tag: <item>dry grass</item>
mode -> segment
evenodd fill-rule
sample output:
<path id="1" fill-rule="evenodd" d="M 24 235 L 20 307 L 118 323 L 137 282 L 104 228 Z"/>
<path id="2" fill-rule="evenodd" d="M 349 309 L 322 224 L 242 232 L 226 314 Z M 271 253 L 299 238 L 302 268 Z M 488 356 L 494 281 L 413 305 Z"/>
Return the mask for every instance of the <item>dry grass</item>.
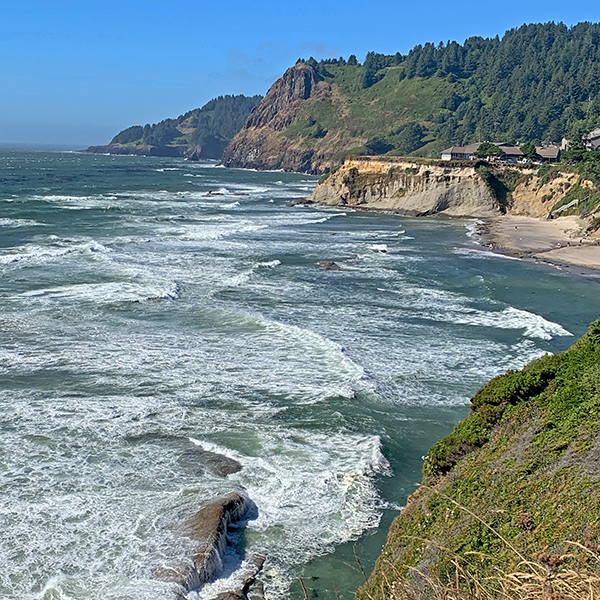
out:
<path id="1" fill-rule="evenodd" d="M 430 540 L 408 536 L 413 541 L 423 542 L 435 546 L 439 552 L 452 556 L 453 574 L 444 581 L 427 573 L 424 569 L 410 567 L 408 576 L 400 573 L 395 565 L 386 560 L 388 572 L 383 574 L 380 592 L 375 598 L 367 592 L 367 600 L 600 600 L 600 556 L 597 551 L 576 542 L 566 542 L 569 552 L 565 554 L 553 554 L 546 552 L 538 552 L 532 557 L 526 556 L 492 527 L 467 508 L 448 497 L 439 493 L 459 508 L 474 517 L 497 536 L 514 555 L 517 562 L 516 568 L 508 572 L 496 566 L 494 576 L 480 577 L 473 565 L 487 561 L 493 565 L 495 561 L 494 557 L 477 552 L 469 552 L 461 556 Z"/>
<path id="2" fill-rule="evenodd" d="M 551 555 L 547 554 L 536 559 L 522 561 L 514 572 L 506 573 L 500 571 L 493 577 L 479 578 L 457 558 L 451 562 L 455 568 L 452 580 L 444 582 L 435 579 L 416 569 L 412 569 L 412 575 L 409 579 L 399 575 L 391 580 L 385 575 L 380 598 L 387 600 L 563 600 L 600 600 L 600 577 L 594 573 L 567 566 L 570 559 L 579 561 L 581 557 L 573 554 L 563 555 Z M 571 543 L 588 554 L 596 563 L 600 557 L 579 544 Z M 493 560 L 490 556 L 481 558 Z M 395 567 L 389 564 L 393 571 Z M 375 600 L 369 595 L 369 600 Z"/>

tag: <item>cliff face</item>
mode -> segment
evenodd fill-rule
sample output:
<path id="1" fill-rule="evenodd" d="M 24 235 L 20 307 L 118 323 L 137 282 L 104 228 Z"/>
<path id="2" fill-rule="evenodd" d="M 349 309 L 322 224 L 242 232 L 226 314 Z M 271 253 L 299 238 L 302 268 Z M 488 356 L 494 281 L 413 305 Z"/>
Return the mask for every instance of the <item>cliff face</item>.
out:
<path id="1" fill-rule="evenodd" d="M 284 75 L 272 85 L 265 97 L 251 114 L 243 128 L 233 139 L 225 150 L 222 161 L 224 166 L 273 170 L 280 169 L 303 172 L 317 172 L 324 157 L 318 153 L 303 138 L 295 139 L 286 135 L 284 130 L 299 120 L 301 109 L 308 99 L 321 100 L 326 99 L 331 93 L 331 86 L 323 81 L 311 66 L 300 63 L 286 71 Z"/>
<path id="2" fill-rule="evenodd" d="M 492 216 L 500 213 L 501 206 L 486 183 L 478 174 L 474 166 L 440 166 L 407 160 L 395 160 L 355 158 L 346 160 L 342 166 L 316 187 L 309 200 L 321 204 L 391 210 L 417 216 L 442 213 L 447 215 L 472 217 Z"/>
<path id="3" fill-rule="evenodd" d="M 455 163 L 422 159 L 405 159 L 390 157 L 351 157 L 321 180 L 308 200 L 319 204 L 358 207 L 366 209 L 393 210 L 404 214 L 418 216 L 434 214 L 469 217 L 489 217 L 503 213 L 527 217 L 546 218 L 576 214 L 590 225 L 598 213 L 594 198 L 600 197 L 593 181 L 574 171 L 572 167 L 556 166 L 519 166 L 460 161 Z"/>
<path id="4" fill-rule="evenodd" d="M 357 593 L 358 600 L 417 600 L 435 598 L 507 600 L 515 598 L 547 600 L 597 597 L 600 590 L 600 420 L 600 321 L 594 322 L 586 335 L 565 352 L 538 359 L 520 371 L 511 371 L 490 381 L 471 400 L 471 414 L 447 437 L 432 447 L 424 461 L 424 480 L 390 528 L 388 540 L 368 582 Z"/>

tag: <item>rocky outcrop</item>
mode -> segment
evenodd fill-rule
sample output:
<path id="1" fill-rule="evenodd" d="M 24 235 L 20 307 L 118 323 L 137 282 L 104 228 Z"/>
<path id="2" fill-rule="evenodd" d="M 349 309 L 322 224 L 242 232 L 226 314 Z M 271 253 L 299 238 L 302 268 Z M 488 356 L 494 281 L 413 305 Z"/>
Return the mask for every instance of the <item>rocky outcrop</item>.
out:
<path id="1" fill-rule="evenodd" d="M 186 572 L 180 574 L 180 582 L 186 589 L 191 590 L 198 588 L 218 574 L 222 566 L 221 560 L 227 543 L 227 534 L 230 524 L 241 520 L 248 508 L 247 499 L 239 494 L 231 493 L 206 505 L 185 522 L 183 528 L 183 534 L 198 544 Z"/>
<path id="2" fill-rule="evenodd" d="M 222 559 L 228 544 L 228 535 L 230 527 L 243 525 L 244 520 L 255 518 L 256 507 L 248 498 L 238 493 L 231 493 L 207 503 L 181 525 L 181 534 L 193 542 L 191 556 L 175 564 L 164 565 L 155 570 L 155 576 L 160 579 L 178 584 L 181 591 L 177 595 L 184 599 L 186 592 L 200 589 L 203 585 L 219 576 L 223 569 Z M 233 599 L 246 600 L 249 590 L 260 591 L 260 586 L 255 578 L 262 569 L 265 558 L 255 555 L 250 561 L 244 561 L 244 569 L 237 588 L 226 593 Z"/>
<path id="3" fill-rule="evenodd" d="M 243 129 L 267 127 L 275 131 L 282 131 L 294 121 L 294 111 L 301 102 L 308 99 L 315 89 L 317 82 L 321 79 L 312 67 L 305 64 L 300 63 L 286 70 L 284 75 L 273 84 L 264 98 L 250 115 Z"/>
<path id="4" fill-rule="evenodd" d="M 242 130 L 236 135 L 224 151 L 222 161 L 225 166 L 269 170 L 279 170 L 316 173 L 322 171 L 326 155 L 311 148 L 306 139 L 290 137 L 284 130 L 302 118 L 302 108 L 308 100 L 319 101 L 326 100 L 331 94 L 331 85 L 325 82 L 310 65 L 298 63 L 272 85 L 265 97 L 250 115 Z"/>
<path id="5" fill-rule="evenodd" d="M 208 451 L 199 446 L 185 451 L 179 456 L 179 461 L 181 465 L 187 468 L 196 475 L 201 475 L 208 471 L 209 472 L 219 476 L 224 477 L 242 470 L 242 465 L 236 460 L 221 454 Z"/>
<path id="6" fill-rule="evenodd" d="M 403 159 L 392 160 L 357 157 L 345 161 L 343 165 L 319 184 L 309 198 L 311 202 L 335 206 L 346 206 L 368 209 L 391 210 L 414 216 L 437 214 L 468 217 L 492 216 L 500 213 L 501 207 L 493 192 L 476 171 L 475 165 L 449 166 Z"/>
<path id="7" fill-rule="evenodd" d="M 151 156 L 176 157 L 186 157 L 188 153 L 194 150 L 187 146 L 162 146 L 162 147 L 147 145 L 142 145 L 138 146 L 119 144 L 110 144 L 99 146 L 90 146 L 85 152 L 96 154 L 128 155 Z"/>

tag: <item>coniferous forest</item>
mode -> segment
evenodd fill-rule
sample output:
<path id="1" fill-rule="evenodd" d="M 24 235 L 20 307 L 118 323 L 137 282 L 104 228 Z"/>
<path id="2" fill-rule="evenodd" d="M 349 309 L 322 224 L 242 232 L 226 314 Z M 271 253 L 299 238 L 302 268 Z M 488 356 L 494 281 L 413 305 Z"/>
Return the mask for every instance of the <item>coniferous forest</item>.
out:
<path id="1" fill-rule="evenodd" d="M 461 44 L 453 41 L 417 45 L 406 54 L 397 53 L 390 55 L 369 52 L 361 65 L 355 55 L 318 61 L 313 58 L 297 61 L 311 67 L 316 82 L 323 82 L 325 93 L 315 93 L 292 107 L 285 121 L 290 124 L 276 135 L 285 137 L 287 146 L 318 156 L 323 163 L 337 164 L 348 154 L 387 154 L 437 157 L 442 148 L 479 141 L 547 144 L 560 142 L 564 136 L 574 141 L 600 125 L 600 24 L 582 23 L 569 27 L 561 23 L 524 25 L 493 38 L 471 37 Z M 167 119 L 154 125 L 136 126 L 124 130 L 112 139 L 112 144 L 164 148 L 185 145 L 204 149 L 204 156 L 220 157 L 227 143 L 242 127 L 261 97 L 224 96 L 175 119 Z"/>
<path id="2" fill-rule="evenodd" d="M 548 23 L 527 25 L 506 32 L 504 36 L 492 38 L 471 37 L 462 44 L 455 42 L 426 43 L 415 47 L 405 55 L 368 53 L 362 65 L 350 60 L 332 59 L 321 61 L 307 60 L 325 80 L 339 85 L 351 101 L 375 102 L 374 110 L 393 110 L 397 102 L 398 122 L 387 128 L 373 127 L 363 133 L 372 135 L 405 153 L 410 153 L 431 142 L 435 148 L 484 140 L 549 143 L 558 142 L 565 136 L 575 140 L 600 124 L 600 24 L 582 23 L 570 28 L 563 24 Z M 401 100 L 406 94 L 421 95 L 428 108 L 427 114 Z M 409 139 L 399 144 L 394 139 L 399 127 L 411 118 Z M 354 83 L 346 73 L 353 68 L 361 70 Z"/>

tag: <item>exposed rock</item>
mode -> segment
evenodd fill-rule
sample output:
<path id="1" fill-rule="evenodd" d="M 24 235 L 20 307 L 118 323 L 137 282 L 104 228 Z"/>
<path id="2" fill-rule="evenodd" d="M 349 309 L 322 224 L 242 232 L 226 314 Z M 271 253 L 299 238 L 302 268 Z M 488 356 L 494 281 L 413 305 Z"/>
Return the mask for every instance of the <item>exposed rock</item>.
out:
<path id="1" fill-rule="evenodd" d="M 265 561 L 264 557 L 257 555 L 253 557 L 251 567 L 248 573 L 242 581 L 240 587 L 220 594 L 213 600 L 262 600 L 264 597 L 264 587 L 262 582 L 256 580 L 257 576 L 263 568 Z"/>
<path id="2" fill-rule="evenodd" d="M 183 452 L 178 460 L 183 465 L 198 474 L 208 471 L 223 477 L 237 472 L 242 469 L 242 465 L 237 461 L 224 455 L 207 451 L 200 447 L 196 447 Z"/>
<path id="3" fill-rule="evenodd" d="M 310 65 L 299 63 L 286 71 L 284 75 L 273 84 L 265 97 L 250 115 L 242 130 L 236 135 L 224 151 L 222 162 L 225 166 L 234 167 L 305 172 L 316 172 L 320 170 L 324 157 L 312 149 L 304 147 L 302 143 L 287 136 L 283 132 L 290 125 L 300 119 L 300 109 L 309 98 L 324 98 L 331 94 L 331 86 L 323 80 Z"/>
<path id="4" fill-rule="evenodd" d="M 344 269 L 340 266 L 340 265 L 333 261 L 321 261 L 317 263 L 323 271 L 339 271 Z"/>
<path id="5" fill-rule="evenodd" d="M 313 68 L 308 65 L 300 63 L 287 70 L 283 76 L 272 85 L 265 97 L 251 113 L 243 129 L 262 127 L 267 126 L 271 129 L 278 131 L 282 130 L 292 123 L 294 116 L 292 112 L 298 103 L 309 98 L 316 84 L 320 79 Z"/>
<path id="6" fill-rule="evenodd" d="M 222 557 L 226 547 L 228 530 L 231 524 L 236 523 L 243 519 L 253 505 L 247 498 L 237 493 L 231 493 L 206 504 L 183 523 L 181 533 L 194 542 L 193 554 L 187 559 L 176 565 L 162 567 L 155 572 L 155 576 L 166 581 L 171 581 L 178 584 L 188 591 L 197 589 L 218 575 L 222 568 Z M 254 578 L 260 569 L 256 568 Z"/>
<path id="7" fill-rule="evenodd" d="M 186 536 L 199 543 L 197 549 L 192 558 L 193 567 L 184 575 L 183 585 L 188 589 L 196 589 L 208 581 L 221 570 L 221 559 L 227 542 L 226 538 L 229 525 L 240 520 L 248 509 L 247 499 L 236 493 L 231 493 L 206 505 L 185 522 L 183 529 Z"/>
<path id="8" fill-rule="evenodd" d="M 437 214 L 468 217 L 491 216 L 500 213 L 500 207 L 489 187 L 477 173 L 474 165 L 447 166 L 400 159 L 394 160 L 356 157 L 347 159 L 342 166 L 316 187 L 309 200 L 325 205 L 358 207 L 369 209 L 391 210 L 414 216 Z"/>

